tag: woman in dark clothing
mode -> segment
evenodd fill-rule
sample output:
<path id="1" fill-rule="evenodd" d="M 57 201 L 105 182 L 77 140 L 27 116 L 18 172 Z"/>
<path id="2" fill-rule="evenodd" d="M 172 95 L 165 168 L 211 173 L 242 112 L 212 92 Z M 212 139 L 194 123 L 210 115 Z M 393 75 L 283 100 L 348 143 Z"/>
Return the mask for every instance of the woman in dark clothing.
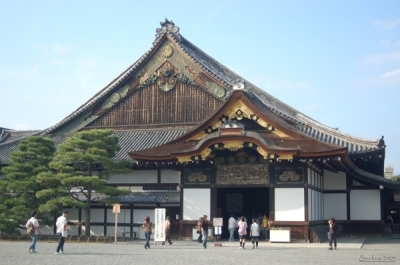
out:
<path id="1" fill-rule="evenodd" d="M 207 219 L 207 215 L 205 215 L 203 216 L 202 227 L 203 244 L 204 249 L 205 248 L 206 250 L 207 246 L 208 230 L 209 227 Z"/>
<path id="2" fill-rule="evenodd" d="M 336 238 L 338 230 L 338 228 L 337 226 L 334 218 L 330 218 L 328 221 L 328 232 L 329 246 L 329 250 L 332 250 L 332 242 L 333 240 L 335 250 L 337 247 L 337 242 Z"/>

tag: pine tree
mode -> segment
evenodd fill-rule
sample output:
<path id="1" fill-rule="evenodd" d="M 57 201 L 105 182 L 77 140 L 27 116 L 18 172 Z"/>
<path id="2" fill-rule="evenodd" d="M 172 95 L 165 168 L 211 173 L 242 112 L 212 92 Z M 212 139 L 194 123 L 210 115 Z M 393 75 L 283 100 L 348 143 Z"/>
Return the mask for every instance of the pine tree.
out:
<path id="1" fill-rule="evenodd" d="M 45 201 L 36 197 L 36 193 L 45 187 L 38 183 L 36 179 L 39 174 L 49 171 L 49 162 L 52 161 L 55 150 L 54 144 L 51 139 L 39 136 L 31 136 L 21 141 L 17 147 L 17 150 L 11 153 L 9 165 L 2 168 L 2 173 L 6 176 L 0 182 L 0 230 L 7 233 L 18 233 L 17 229 L 20 225 L 24 225 L 29 217 L 32 210 L 37 210 Z M 39 211 L 38 214 L 41 219 L 41 224 L 48 224 L 52 222 L 51 215 Z"/>
<path id="2" fill-rule="evenodd" d="M 53 174 L 44 173 L 39 176 L 38 182 L 49 184 L 49 188 L 38 193 L 39 197 L 53 198 L 40 208 L 43 210 L 54 210 L 63 205 L 68 205 L 76 207 L 81 207 L 85 212 L 85 235 L 89 237 L 90 233 L 91 205 L 93 201 L 97 201 L 108 204 L 118 201 L 117 196 L 129 193 L 129 190 L 122 190 L 105 185 L 110 172 L 125 171 L 123 167 L 127 162 L 117 163 L 112 160 L 116 152 L 120 150 L 118 143 L 118 137 L 112 136 L 113 130 L 93 130 L 79 132 L 74 135 L 58 146 L 54 159 L 50 164 L 50 168 L 57 172 Z"/>

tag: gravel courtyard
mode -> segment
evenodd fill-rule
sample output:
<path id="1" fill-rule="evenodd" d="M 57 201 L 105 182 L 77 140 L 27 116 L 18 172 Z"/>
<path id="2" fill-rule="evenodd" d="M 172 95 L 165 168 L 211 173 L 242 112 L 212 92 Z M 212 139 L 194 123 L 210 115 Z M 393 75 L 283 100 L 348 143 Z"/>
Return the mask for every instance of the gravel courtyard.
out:
<path id="1" fill-rule="evenodd" d="M 14 242 L 4 241 L 0 242 L 0 264 L 6 264 L 21 265 L 26 264 L 33 265 L 38 264 L 42 265 L 49 264 L 65 265 L 78 264 L 82 265 L 103 264 L 206 264 L 329 264 L 360 264 L 360 262 L 373 262 L 377 264 L 384 262 L 399 263 L 400 255 L 400 239 L 377 238 L 339 238 L 337 250 L 328 250 L 328 244 L 290 243 L 274 243 L 260 242 L 259 249 L 252 249 L 252 242 L 246 242 L 246 250 L 239 250 L 239 242 L 228 242 L 222 241 L 222 247 L 215 247 L 213 242 L 208 242 L 208 249 L 203 249 L 200 243 L 188 241 L 176 241 L 170 246 L 163 246 L 158 241 L 156 245 L 151 242 L 151 249 L 144 249 L 144 240 L 116 243 L 65 243 L 65 254 L 55 256 L 56 242 L 38 242 L 36 246 L 37 254 L 29 254 L 26 248 L 30 245 L 28 241 Z"/>

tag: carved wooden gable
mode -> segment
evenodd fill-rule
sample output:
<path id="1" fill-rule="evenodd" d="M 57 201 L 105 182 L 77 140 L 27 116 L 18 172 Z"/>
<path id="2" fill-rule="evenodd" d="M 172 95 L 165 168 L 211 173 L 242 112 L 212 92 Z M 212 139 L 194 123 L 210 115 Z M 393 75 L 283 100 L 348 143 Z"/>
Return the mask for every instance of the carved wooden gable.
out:
<path id="1" fill-rule="evenodd" d="M 102 102 L 91 115 L 96 118 L 87 126 L 90 127 L 119 126 L 136 125 L 197 123 L 219 107 L 224 101 L 227 94 L 227 90 L 203 72 L 176 47 L 167 37 L 150 59 L 145 62 L 141 68 L 129 78 L 127 82 L 117 89 Z"/>

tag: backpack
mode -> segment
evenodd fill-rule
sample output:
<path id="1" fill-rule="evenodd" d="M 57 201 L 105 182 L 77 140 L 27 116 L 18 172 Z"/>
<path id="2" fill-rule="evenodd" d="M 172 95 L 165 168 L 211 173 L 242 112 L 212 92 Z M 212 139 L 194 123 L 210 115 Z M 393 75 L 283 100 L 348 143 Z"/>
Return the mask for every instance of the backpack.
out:
<path id="1" fill-rule="evenodd" d="M 32 221 L 28 221 L 26 228 L 27 226 L 27 233 L 30 237 L 31 236 L 34 234 L 34 226 Z"/>

